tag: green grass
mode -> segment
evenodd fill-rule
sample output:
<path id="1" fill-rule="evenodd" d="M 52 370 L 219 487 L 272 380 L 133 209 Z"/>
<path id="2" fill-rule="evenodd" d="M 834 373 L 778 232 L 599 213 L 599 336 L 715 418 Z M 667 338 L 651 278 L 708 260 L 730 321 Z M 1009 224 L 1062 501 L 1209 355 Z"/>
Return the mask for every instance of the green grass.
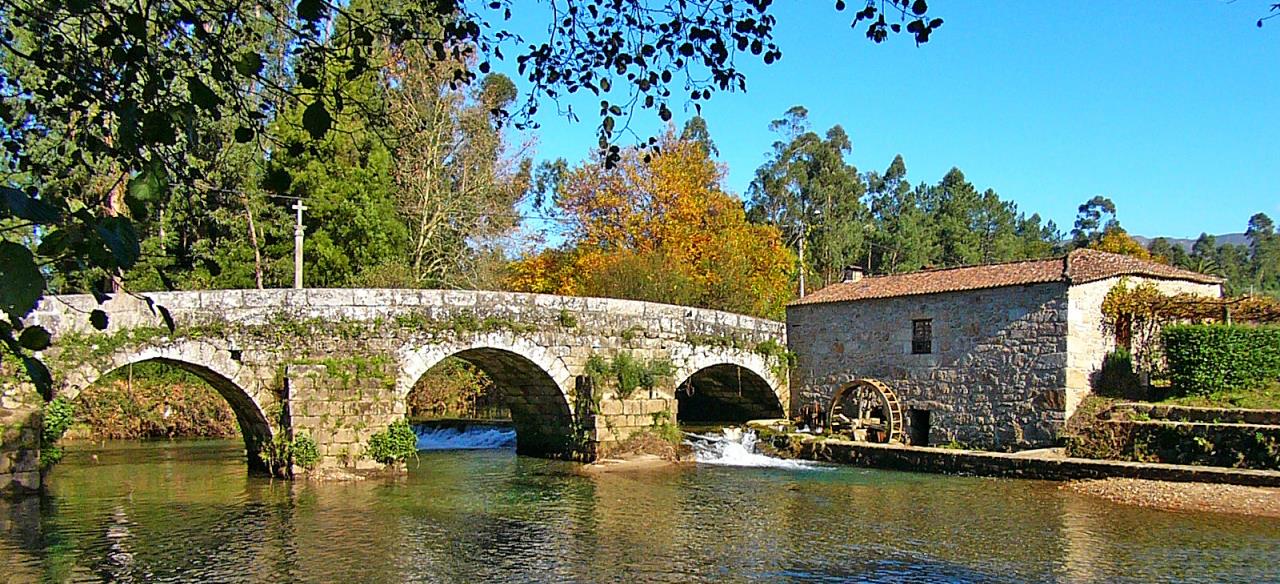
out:
<path id="1" fill-rule="evenodd" d="M 1154 403 L 1184 406 L 1223 408 L 1263 409 L 1280 409 L 1280 381 L 1276 381 L 1256 389 L 1224 391 L 1204 396 L 1190 396 L 1166 399 Z"/>

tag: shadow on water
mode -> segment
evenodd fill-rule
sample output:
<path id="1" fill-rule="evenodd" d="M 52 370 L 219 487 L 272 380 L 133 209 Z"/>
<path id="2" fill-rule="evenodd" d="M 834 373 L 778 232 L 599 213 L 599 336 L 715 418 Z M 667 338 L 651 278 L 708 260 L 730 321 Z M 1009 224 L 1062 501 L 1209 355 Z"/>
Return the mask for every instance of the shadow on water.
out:
<path id="1" fill-rule="evenodd" d="M 1241 517 L 1172 513 L 1120 506 L 1065 491 L 1050 483 L 897 473 L 848 468 L 799 470 L 698 465 L 641 472 L 583 473 L 576 464 L 515 456 L 510 450 L 423 451 L 405 478 L 340 483 L 283 482 L 247 476 L 238 442 L 109 443 L 103 448 L 73 451 L 52 476 L 49 494 L 0 506 L 0 556 L 7 560 L 9 581 L 463 582 L 598 581 L 693 582 L 752 581 L 988 582 L 1261 581 L 1275 577 L 1274 558 L 1280 557 L 1280 521 Z"/>

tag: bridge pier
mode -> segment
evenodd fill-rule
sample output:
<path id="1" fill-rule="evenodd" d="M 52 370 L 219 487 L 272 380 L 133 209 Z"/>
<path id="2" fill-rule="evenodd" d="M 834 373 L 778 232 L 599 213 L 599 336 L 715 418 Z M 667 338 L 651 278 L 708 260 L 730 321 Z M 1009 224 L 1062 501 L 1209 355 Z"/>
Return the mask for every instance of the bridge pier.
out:
<path id="1" fill-rule="evenodd" d="M 41 484 L 40 453 L 40 440 L 42 429 L 42 411 L 43 399 L 31 384 L 6 379 L 0 387 L 0 487 L 0 495 L 23 494 L 37 491 Z"/>
<path id="2" fill-rule="evenodd" d="M 404 418 L 406 410 L 403 398 L 396 395 L 394 384 L 387 381 L 395 372 L 387 372 L 388 366 L 382 363 L 332 361 L 321 364 L 293 364 L 286 368 L 286 400 L 283 418 L 284 426 L 293 438 L 305 433 L 315 441 L 320 455 L 316 470 L 340 469 L 377 470 L 381 465 L 363 455 L 371 435 L 386 429 L 392 422 Z"/>

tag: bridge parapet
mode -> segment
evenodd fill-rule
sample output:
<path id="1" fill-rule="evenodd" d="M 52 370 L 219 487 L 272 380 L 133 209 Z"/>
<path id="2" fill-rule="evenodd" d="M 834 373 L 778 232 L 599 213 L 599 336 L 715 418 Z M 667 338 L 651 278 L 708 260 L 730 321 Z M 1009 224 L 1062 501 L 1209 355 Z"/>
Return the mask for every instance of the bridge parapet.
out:
<path id="1" fill-rule="evenodd" d="M 594 326 L 631 322 L 655 325 L 666 334 L 707 335 L 736 334 L 749 340 L 784 339 L 785 323 L 721 311 L 631 300 L 490 291 L 373 289 L 270 289 L 155 292 L 142 295 L 170 311 L 176 321 L 206 321 L 211 319 L 248 324 L 267 324 L 279 314 L 302 318 L 367 321 L 424 311 L 433 318 L 465 311 L 533 316 L 540 320 L 555 320 L 563 311 Z M 118 295 L 100 307 L 90 295 L 64 295 L 46 298 L 28 320 L 46 326 L 55 337 L 67 333 L 97 334 L 86 315 L 102 307 L 113 318 L 106 332 L 119 329 L 163 325 L 162 320 L 146 301 L 127 295 Z"/>

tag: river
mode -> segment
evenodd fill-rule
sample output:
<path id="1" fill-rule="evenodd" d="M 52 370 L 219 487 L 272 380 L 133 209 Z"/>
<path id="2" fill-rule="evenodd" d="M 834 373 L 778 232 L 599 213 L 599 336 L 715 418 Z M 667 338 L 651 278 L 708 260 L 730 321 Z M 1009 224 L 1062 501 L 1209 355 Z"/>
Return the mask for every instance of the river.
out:
<path id="1" fill-rule="evenodd" d="M 291 482 L 246 476 L 240 444 L 234 441 L 124 442 L 74 446 L 50 478 L 48 494 L 0 506 L 0 555 L 10 582 L 624 582 L 1199 582 L 1280 580 L 1280 520 L 1169 512 L 1118 505 L 1060 489 L 1056 483 L 932 475 L 758 461 L 747 467 L 711 463 L 633 472 L 583 473 L 577 464 L 516 456 L 505 442 L 489 435 L 486 449 L 424 451 L 403 478 L 342 483 Z M 742 453 L 721 454 L 723 464 Z"/>

